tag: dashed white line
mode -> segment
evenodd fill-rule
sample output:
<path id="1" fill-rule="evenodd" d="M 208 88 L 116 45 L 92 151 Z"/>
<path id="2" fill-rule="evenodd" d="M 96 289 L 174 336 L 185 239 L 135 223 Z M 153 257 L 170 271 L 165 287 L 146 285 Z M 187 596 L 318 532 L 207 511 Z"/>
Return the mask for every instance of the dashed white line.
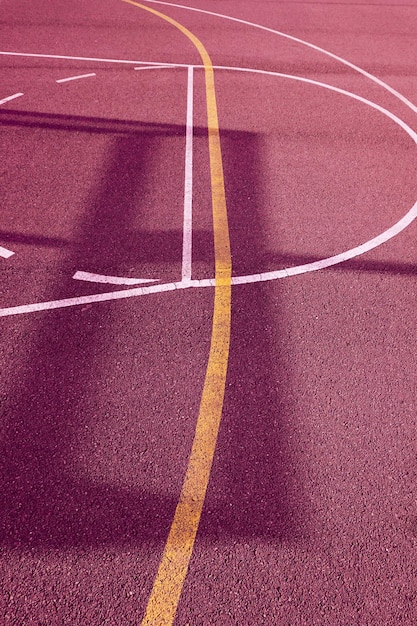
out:
<path id="1" fill-rule="evenodd" d="M 184 202 L 183 235 L 182 268 L 182 281 L 190 281 L 192 273 L 192 201 L 193 181 L 192 177 L 193 157 L 193 68 L 191 65 L 188 69 L 187 94 L 186 134 L 185 163 Z"/>
<path id="2" fill-rule="evenodd" d="M 97 75 L 94 73 L 87 73 L 89 74 L 78 75 L 66 78 L 56 80 L 55 82 L 60 84 L 85 78 L 94 77 Z"/>
<path id="3" fill-rule="evenodd" d="M 106 284 L 123 285 L 136 285 L 149 283 L 158 282 L 159 279 L 151 279 L 135 278 L 112 276 L 93 273 L 82 271 L 78 271 L 73 275 L 73 279 L 83 281 Z"/>
<path id="4" fill-rule="evenodd" d="M 15 253 L 5 248 L 0 246 L 0 256 L 7 259 L 14 255 Z"/>
<path id="5" fill-rule="evenodd" d="M 0 100 L 0 105 L 2 105 L 6 103 L 24 95 L 23 93 L 18 93 L 11 95 Z"/>

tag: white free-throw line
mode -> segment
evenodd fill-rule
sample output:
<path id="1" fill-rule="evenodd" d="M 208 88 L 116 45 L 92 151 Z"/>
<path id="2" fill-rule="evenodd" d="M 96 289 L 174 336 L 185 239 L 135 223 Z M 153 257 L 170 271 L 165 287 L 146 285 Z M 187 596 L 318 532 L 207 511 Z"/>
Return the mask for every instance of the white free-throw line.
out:
<path id="1" fill-rule="evenodd" d="M 5 248 L 0 246 L 0 256 L 7 259 L 8 258 L 15 254 L 15 253 Z"/>
<path id="2" fill-rule="evenodd" d="M 8 102 L 24 95 L 23 93 L 18 93 L 11 95 L 0 100 L 0 105 L 4 104 Z"/>
<path id="3" fill-rule="evenodd" d="M 97 75 L 94 73 L 89 73 L 87 74 L 79 75 L 61 79 L 56 80 L 56 83 L 64 83 L 81 79 L 90 77 L 94 77 Z"/>
<path id="4" fill-rule="evenodd" d="M 383 233 L 360 245 L 339 254 L 310 263 L 291 267 L 275 271 L 243 276 L 232 277 L 232 285 L 239 285 L 286 278 L 303 273 L 315 271 L 335 265 L 364 253 L 386 242 L 401 232 L 417 218 L 417 201 L 408 212 L 397 222 Z M 190 288 L 206 288 L 215 286 L 215 278 L 208 279 L 184 281 L 173 283 L 162 283 L 155 285 L 71 298 L 25 305 L 21 305 L 0 309 L 0 317 L 4 317 L 22 314 L 101 302 L 109 301 Z M 400 126 L 417 145 L 417 134 L 402 120 L 384 108 L 356 94 L 338 88 L 328 84 L 296 76 L 247 68 L 234 68 L 218 67 L 215 69 L 222 69 L 273 75 L 323 87 L 350 97 L 366 104 L 385 115 Z"/>
<path id="5" fill-rule="evenodd" d="M 184 200 L 183 237 L 182 266 L 182 281 L 190 281 L 192 273 L 192 192 L 193 174 L 192 170 L 193 166 L 193 67 L 189 65 L 188 70 L 187 93 L 186 135 L 185 160 Z"/>
<path id="6" fill-rule="evenodd" d="M 98 274 L 82 271 L 78 271 L 73 275 L 73 279 L 78 280 L 97 283 L 120 285 L 136 285 L 148 283 L 158 282 L 159 279 L 147 279 L 112 276 Z"/>
<path id="7" fill-rule="evenodd" d="M 88 57 L 61 55 L 17 52 L 9 51 L 0 51 L 0 55 L 25 57 L 34 58 L 42 58 L 77 61 L 83 61 L 105 63 L 127 64 L 132 65 L 145 65 L 154 66 L 177 67 L 181 67 L 188 68 L 189 64 L 157 62 L 134 60 L 116 59 L 106 58 Z"/>
<path id="8" fill-rule="evenodd" d="M 183 9 L 185 10 L 197 12 L 232 21 L 263 30 L 303 45 L 328 56 L 341 63 L 347 66 L 371 80 L 389 92 L 404 103 L 408 107 L 417 114 L 417 106 L 396 90 L 380 79 L 352 63 L 341 57 L 316 45 L 296 37 L 280 31 L 255 23 L 241 19 L 207 10 L 197 8 L 160 0 L 146 0 L 146 2 Z"/>

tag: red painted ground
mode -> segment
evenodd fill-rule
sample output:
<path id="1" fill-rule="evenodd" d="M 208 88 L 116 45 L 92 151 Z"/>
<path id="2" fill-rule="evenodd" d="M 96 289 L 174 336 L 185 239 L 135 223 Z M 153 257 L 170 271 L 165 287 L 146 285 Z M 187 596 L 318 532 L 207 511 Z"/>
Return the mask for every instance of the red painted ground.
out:
<path id="1" fill-rule="evenodd" d="M 180 626 L 285 625 L 400 625 L 417 623 L 416 547 L 417 543 L 416 354 L 415 293 L 417 224 L 383 246 L 334 268 L 281 280 L 233 287 L 232 338 L 224 412 L 212 474 L 197 540 L 175 622 Z M 213 291 L 207 287 L 1 318 L 0 358 L 2 583 L 0 623 L 22 625 L 128 625 L 141 621 L 176 505 L 193 436 L 210 344 Z M 177 282 L 181 275 L 186 69 L 134 71 L 135 66 L 0 55 L 1 99 L 21 91 L 25 95 L 0 106 L 2 144 L 0 245 L 16 253 L 8 259 L 0 258 L 1 308 L 116 290 L 71 279 L 76 270 Z M 417 147 L 401 128 L 364 104 L 318 87 L 285 79 L 219 70 L 215 75 L 235 276 L 271 271 L 327 257 L 367 241 L 397 222 L 417 201 Z M 321 46 L 381 78 L 413 102 L 417 102 L 416 54 L 417 3 L 195 2 L 191 5 L 261 24 Z M 34 2 L 5 0 L 0 6 L 3 51 L 191 64 L 200 64 L 198 55 L 180 32 L 139 9 L 119 1 Z M 416 129 L 416 114 L 383 88 L 317 51 L 247 25 L 177 8 L 155 6 L 188 27 L 206 45 L 214 64 L 276 71 L 325 82 L 375 101 Z M 203 76 L 195 69 L 193 278 L 211 278 L 214 272 Z M 55 80 L 95 72 L 97 76 L 58 85 Z"/>

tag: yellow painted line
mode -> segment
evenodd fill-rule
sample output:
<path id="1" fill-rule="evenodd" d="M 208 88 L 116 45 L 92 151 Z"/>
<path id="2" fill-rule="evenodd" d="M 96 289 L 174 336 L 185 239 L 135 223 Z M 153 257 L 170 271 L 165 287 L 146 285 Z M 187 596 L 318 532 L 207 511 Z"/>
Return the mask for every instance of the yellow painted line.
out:
<path id="1" fill-rule="evenodd" d="M 165 20 L 182 32 L 196 47 L 204 64 L 207 112 L 214 239 L 215 269 L 215 286 L 213 320 L 210 351 L 193 444 L 180 497 L 143 620 L 142 626 L 165 626 L 173 623 L 192 552 L 206 494 L 222 414 L 230 341 L 231 313 L 231 258 L 224 181 L 213 67 L 210 57 L 204 46 L 196 36 L 175 20 L 151 8 L 130 0 L 123 1 L 145 10 Z"/>

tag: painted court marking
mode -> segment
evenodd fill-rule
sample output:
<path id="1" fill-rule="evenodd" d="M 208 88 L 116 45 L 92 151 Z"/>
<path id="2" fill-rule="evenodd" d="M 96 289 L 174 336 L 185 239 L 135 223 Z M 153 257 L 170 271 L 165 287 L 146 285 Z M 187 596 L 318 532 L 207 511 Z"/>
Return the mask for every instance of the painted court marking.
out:
<path id="1" fill-rule="evenodd" d="M 162 65 L 157 65 L 153 66 L 148 66 L 134 67 L 134 70 L 137 71 L 143 70 L 162 69 L 170 69 L 173 67 L 184 67 L 182 66 Z"/>
<path id="2" fill-rule="evenodd" d="M 186 282 L 191 280 L 192 270 L 192 202 L 193 180 L 192 176 L 193 160 L 193 82 L 194 70 L 192 66 L 188 66 L 187 94 L 186 133 L 185 162 L 184 199 L 183 237 L 182 260 L 182 281 Z"/>
<path id="3" fill-rule="evenodd" d="M 180 282 L 166 283 L 161 283 L 147 287 L 138 287 L 133 289 L 103 293 L 10 307 L 0 309 L 0 317 L 38 312 L 87 304 L 116 300 L 190 288 L 213 288 L 215 284 L 215 279 L 191 280 L 188 259 L 183 267 L 183 278 Z M 305 264 L 268 272 L 232 277 L 232 285 L 240 285 L 287 278 L 309 272 L 317 271 L 333 266 L 361 255 L 381 245 L 397 235 L 412 223 L 417 218 L 417 201 L 406 214 L 392 226 L 377 236 L 355 247 L 335 255 Z M 361 102 L 386 116 L 403 129 L 417 146 L 417 134 L 400 118 L 381 106 L 356 94 L 325 83 L 297 76 L 249 68 L 241 68 L 222 66 L 214 66 L 215 70 L 237 71 L 278 77 L 321 87 Z M 191 252 L 185 254 L 184 250 L 191 244 L 185 242 L 187 238 L 184 234 L 183 247 L 183 260 L 190 258 Z M 190 129 L 193 123 L 188 118 L 192 115 L 189 102 L 187 106 L 187 123 Z M 187 100 L 191 97 L 189 85 Z M 190 66 L 180 66 L 188 68 L 190 82 Z M 184 224 L 186 220 L 186 213 L 184 209 Z M 188 163 L 186 170 L 192 166 Z M 169 67 L 179 67 L 173 64 Z M 196 69 L 202 66 L 192 66 Z"/>
<path id="4" fill-rule="evenodd" d="M 193 114 L 193 66 L 187 66 L 187 97 L 182 274 L 181 282 L 150 285 L 106 293 L 9 308 L 0 310 L 0 316 L 4 316 L 149 294 L 188 288 L 214 287 L 215 293 L 210 353 L 192 450 L 178 504 L 142 624 L 172 624 L 191 556 L 207 488 L 222 411 L 230 340 L 231 306 L 231 286 L 283 278 L 328 267 L 364 253 L 382 244 L 406 228 L 417 217 L 417 203 L 392 227 L 365 243 L 342 253 L 315 262 L 275 271 L 243 276 L 231 277 L 231 261 L 218 120 L 212 62 L 202 43 L 187 29 L 171 18 L 148 7 L 129 0 L 123 0 L 165 20 L 177 28 L 192 41 L 202 57 L 205 75 L 212 197 L 215 259 L 215 275 L 214 279 L 192 280 L 192 156 Z M 224 70 L 257 73 L 301 82 L 325 88 L 363 103 L 386 116 L 401 127 L 417 145 L 417 134 L 399 118 L 379 105 L 350 92 L 313 80 L 296 76 L 247 68 L 217 67 Z M 417 107 L 388 85 L 352 64 L 318 47 L 280 32 L 248 22 L 211 12 L 157 0 L 146 0 L 151 3 L 172 6 L 201 12 L 260 28 L 308 46 L 341 62 L 374 81 L 397 97 L 416 113 Z M 153 282 L 155 279 L 134 279 L 81 272 L 75 272 L 74 279 L 129 286 Z M 143 64 L 139 69 L 160 69 L 180 66 L 176 64 Z M 85 74 L 55 81 L 62 83 L 89 77 L 96 74 Z M 11 255 L 10 251 L 0 247 L 0 256 Z M 1 101 L 2 104 L 22 95 L 15 94 Z"/>
<path id="5" fill-rule="evenodd" d="M 137 278 L 121 277 L 105 275 L 93 273 L 82 271 L 78 271 L 73 275 L 73 279 L 83 281 L 98 283 L 118 285 L 135 285 L 149 283 L 153 283 L 158 281 L 158 279 L 145 279 Z"/>
<path id="6" fill-rule="evenodd" d="M 9 258 L 15 254 L 15 253 L 5 248 L 0 246 L 0 256 L 6 259 Z"/>
<path id="7" fill-rule="evenodd" d="M 60 84 L 69 82 L 82 79 L 91 77 L 95 77 L 97 75 L 94 73 L 87 73 L 89 74 L 78 75 L 66 78 L 56 80 L 55 82 Z"/>
<path id="8" fill-rule="evenodd" d="M 63 60 L 96 62 L 101 63 L 110 63 L 119 64 L 138 65 L 159 66 L 172 67 L 183 67 L 187 68 L 190 64 L 166 63 L 137 60 L 115 59 L 108 58 L 88 57 L 61 55 L 51 54 L 29 53 L 10 51 L 0 51 L 0 55 L 7 56 L 13 56 L 33 58 L 39 58 Z M 23 95 L 22 93 L 17 95 Z"/>
<path id="9" fill-rule="evenodd" d="M 138 7 L 168 22 L 188 38 L 197 50 L 204 65 L 210 174 L 214 244 L 215 273 L 214 302 L 211 340 L 209 356 L 192 447 L 180 496 L 142 623 L 143 626 L 173 624 L 174 618 L 192 553 L 207 489 L 222 414 L 229 354 L 231 326 L 231 277 L 232 267 L 222 159 L 213 66 L 210 57 L 201 41 L 182 25 L 166 15 L 131 0 L 123 0 L 133 6 Z M 189 95 L 192 82 L 192 68 L 188 75 Z"/>
<path id="10" fill-rule="evenodd" d="M 0 100 L 0 105 L 2 105 L 6 103 L 24 95 L 23 93 L 18 93 L 11 95 Z"/>
<path id="11" fill-rule="evenodd" d="M 408 107 L 417 114 L 417 106 L 392 87 L 380 79 L 347 60 L 325 49 L 304 40 L 280 31 L 252 22 L 226 15 L 194 7 L 168 2 L 161 0 L 145 0 L 150 3 L 178 8 L 188 11 L 192 11 L 217 17 L 242 24 L 268 32 L 308 47 L 329 57 L 349 67 L 377 84 L 389 92 L 404 103 Z"/>

